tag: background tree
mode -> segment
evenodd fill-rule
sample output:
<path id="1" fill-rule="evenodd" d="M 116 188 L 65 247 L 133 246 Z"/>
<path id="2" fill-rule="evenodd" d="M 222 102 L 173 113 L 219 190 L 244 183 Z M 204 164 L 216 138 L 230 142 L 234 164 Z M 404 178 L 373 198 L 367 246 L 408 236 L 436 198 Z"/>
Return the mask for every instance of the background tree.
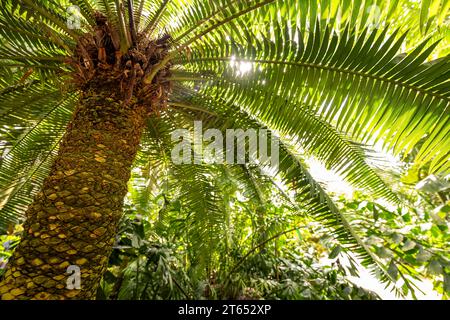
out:
<path id="1" fill-rule="evenodd" d="M 385 282 L 396 282 L 396 261 L 385 263 L 375 254 L 322 187 L 309 173 L 305 158 L 312 155 L 371 196 L 399 204 L 401 195 L 390 189 L 389 177 L 372 163 L 370 147 L 379 142 L 395 154 L 413 155 L 413 169 L 443 177 L 449 172 L 449 75 L 447 1 L 394 1 L 379 3 L 375 1 L 204 1 L 35 1 L 3 1 L 1 8 L 1 116 L 3 154 L 0 171 L 3 201 L 0 212 L 3 229 L 23 216 L 28 205 L 23 237 L 11 260 L 0 287 L 1 298 L 92 298 L 106 268 L 118 228 L 132 166 L 140 168 L 140 177 L 146 181 L 137 199 L 145 204 L 152 187 L 172 186 L 171 197 L 176 196 L 193 227 L 188 229 L 189 243 L 197 249 L 194 259 L 207 270 L 216 248 L 226 236 L 222 224 L 230 221 L 226 205 L 228 194 L 213 178 L 220 169 L 239 183 L 237 188 L 249 192 L 259 205 L 255 208 L 263 218 L 271 198 L 257 187 L 266 183 L 285 186 L 278 195 L 285 195 L 293 211 L 319 221 L 330 228 L 343 249 L 352 251 Z M 279 170 L 264 177 L 257 167 L 228 164 L 219 166 L 174 165 L 169 157 L 173 144 L 169 135 L 174 129 L 191 127 L 194 120 L 203 120 L 203 128 L 267 128 L 281 140 Z M 83 290 L 66 290 L 66 267 L 73 264 L 82 265 Z M 70 29 L 67 24 L 67 6 L 78 5 L 82 17 L 80 29 Z M 258 221 L 262 231 L 266 226 L 263 219 Z M 413 25 L 407 34 L 405 25 Z M 178 185 L 166 183 L 173 179 Z"/>

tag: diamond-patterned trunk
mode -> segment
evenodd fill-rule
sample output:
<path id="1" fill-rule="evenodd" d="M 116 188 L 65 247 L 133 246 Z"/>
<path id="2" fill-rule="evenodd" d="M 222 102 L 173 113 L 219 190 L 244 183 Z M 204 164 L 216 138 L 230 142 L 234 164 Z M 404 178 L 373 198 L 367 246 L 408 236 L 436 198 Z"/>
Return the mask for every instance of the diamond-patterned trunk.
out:
<path id="1" fill-rule="evenodd" d="M 27 219 L 24 225 L 24 234 L 9 263 L 3 280 L 0 284 L 0 295 L 2 299 L 90 299 L 94 298 L 100 280 L 108 264 L 108 259 L 115 241 L 116 232 L 122 212 L 123 199 L 126 194 L 131 167 L 138 148 L 140 139 L 148 114 L 146 107 L 134 103 L 134 99 L 125 105 L 113 85 L 84 93 L 65 134 L 50 174 L 44 181 L 42 192 L 38 193 L 27 211 Z M 81 289 L 67 289 L 67 281 L 69 275 L 66 271 L 71 264 L 81 268 Z"/>

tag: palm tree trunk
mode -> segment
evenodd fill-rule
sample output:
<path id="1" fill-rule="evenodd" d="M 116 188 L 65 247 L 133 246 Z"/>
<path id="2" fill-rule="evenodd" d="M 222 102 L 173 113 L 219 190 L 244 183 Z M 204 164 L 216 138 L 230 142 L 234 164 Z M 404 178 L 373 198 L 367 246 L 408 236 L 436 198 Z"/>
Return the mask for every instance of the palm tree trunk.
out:
<path id="1" fill-rule="evenodd" d="M 38 193 L 27 211 L 27 219 L 24 225 L 24 234 L 9 263 L 3 280 L 0 284 L 0 295 L 2 299 L 93 299 L 102 276 L 108 264 L 108 259 L 113 246 L 125 196 L 131 168 L 148 114 L 146 108 L 133 102 L 127 104 L 120 100 L 117 88 L 103 86 L 102 88 L 85 92 L 81 98 L 72 120 L 69 124 L 50 174 L 44 181 L 42 192 Z M 66 273 L 69 266 L 78 266 L 81 270 L 81 289 L 68 289 L 67 284 L 70 274 Z"/>

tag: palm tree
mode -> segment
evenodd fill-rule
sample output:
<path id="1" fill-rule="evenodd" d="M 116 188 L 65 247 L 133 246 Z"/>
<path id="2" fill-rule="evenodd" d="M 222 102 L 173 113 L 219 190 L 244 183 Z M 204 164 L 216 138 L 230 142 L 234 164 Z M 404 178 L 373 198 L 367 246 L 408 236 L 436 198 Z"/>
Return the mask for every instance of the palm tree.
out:
<path id="1" fill-rule="evenodd" d="M 449 173 L 450 135 L 448 38 L 441 39 L 448 31 L 448 2 L 395 0 L 386 4 L 375 1 L 282 0 L 134 0 L 4 0 L 0 8 L 0 69 L 0 119 L 3 156 L 0 163 L 0 183 L 2 191 L 1 227 L 26 217 L 22 240 L 15 251 L 0 286 L 1 299 L 89 299 L 94 297 L 114 243 L 132 168 L 143 163 L 142 178 L 159 180 L 168 175 L 176 179 L 186 207 L 192 212 L 191 219 L 208 220 L 221 219 L 217 203 L 221 193 L 208 178 L 208 166 L 174 164 L 169 157 L 174 144 L 169 135 L 177 128 L 192 128 L 194 120 L 203 120 L 203 129 L 267 128 L 271 135 L 280 137 L 280 163 L 276 174 L 295 194 L 295 207 L 328 226 L 344 247 L 355 252 L 363 263 L 379 273 L 383 282 L 392 280 L 388 267 L 381 263 L 343 216 L 321 185 L 312 178 L 304 161 L 306 155 L 312 155 L 356 186 L 377 197 L 399 204 L 399 196 L 389 188 L 384 175 L 370 162 L 370 148 L 378 142 L 396 154 L 414 154 L 414 165 L 431 174 Z M 224 164 L 263 204 L 257 185 L 264 179 L 257 165 Z M 66 289 L 67 268 L 71 265 L 81 266 L 82 290 Z M 221 230 L 206 230 L 216 235 Z"/>

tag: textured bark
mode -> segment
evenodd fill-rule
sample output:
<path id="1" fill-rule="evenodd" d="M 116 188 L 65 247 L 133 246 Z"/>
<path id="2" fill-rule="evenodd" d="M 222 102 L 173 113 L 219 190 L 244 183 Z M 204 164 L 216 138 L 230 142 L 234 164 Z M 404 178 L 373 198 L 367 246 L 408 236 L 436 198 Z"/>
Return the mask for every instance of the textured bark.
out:
<path id="1" fill-rule="evenodd" d="M 27 211 L 27 219 L 24 225 L 24 234 L 9 263 L 3 280 L 0 284 L 0 295 L 2 299 L 93 299 L 100 280 L 108 264 L 108 259 L 115 241 L 116 232 L 122 212 L 123 199 L 127 192 L 127 185 L 133 160 L 137 151 L 142 131 L 145 125 L 148 113 L 145 107 L 135 104 L 133 98 L 127 105 L 122 101 L 113 85 L 104 88 L 87 89 L 80 101 L 60 146 L 59 152 L 50 174 L 44 182 L 42 192 L 38 193 Z M 71 264 L 81 267 L 81 290 L 67 290 L 67 269 Z"/>

